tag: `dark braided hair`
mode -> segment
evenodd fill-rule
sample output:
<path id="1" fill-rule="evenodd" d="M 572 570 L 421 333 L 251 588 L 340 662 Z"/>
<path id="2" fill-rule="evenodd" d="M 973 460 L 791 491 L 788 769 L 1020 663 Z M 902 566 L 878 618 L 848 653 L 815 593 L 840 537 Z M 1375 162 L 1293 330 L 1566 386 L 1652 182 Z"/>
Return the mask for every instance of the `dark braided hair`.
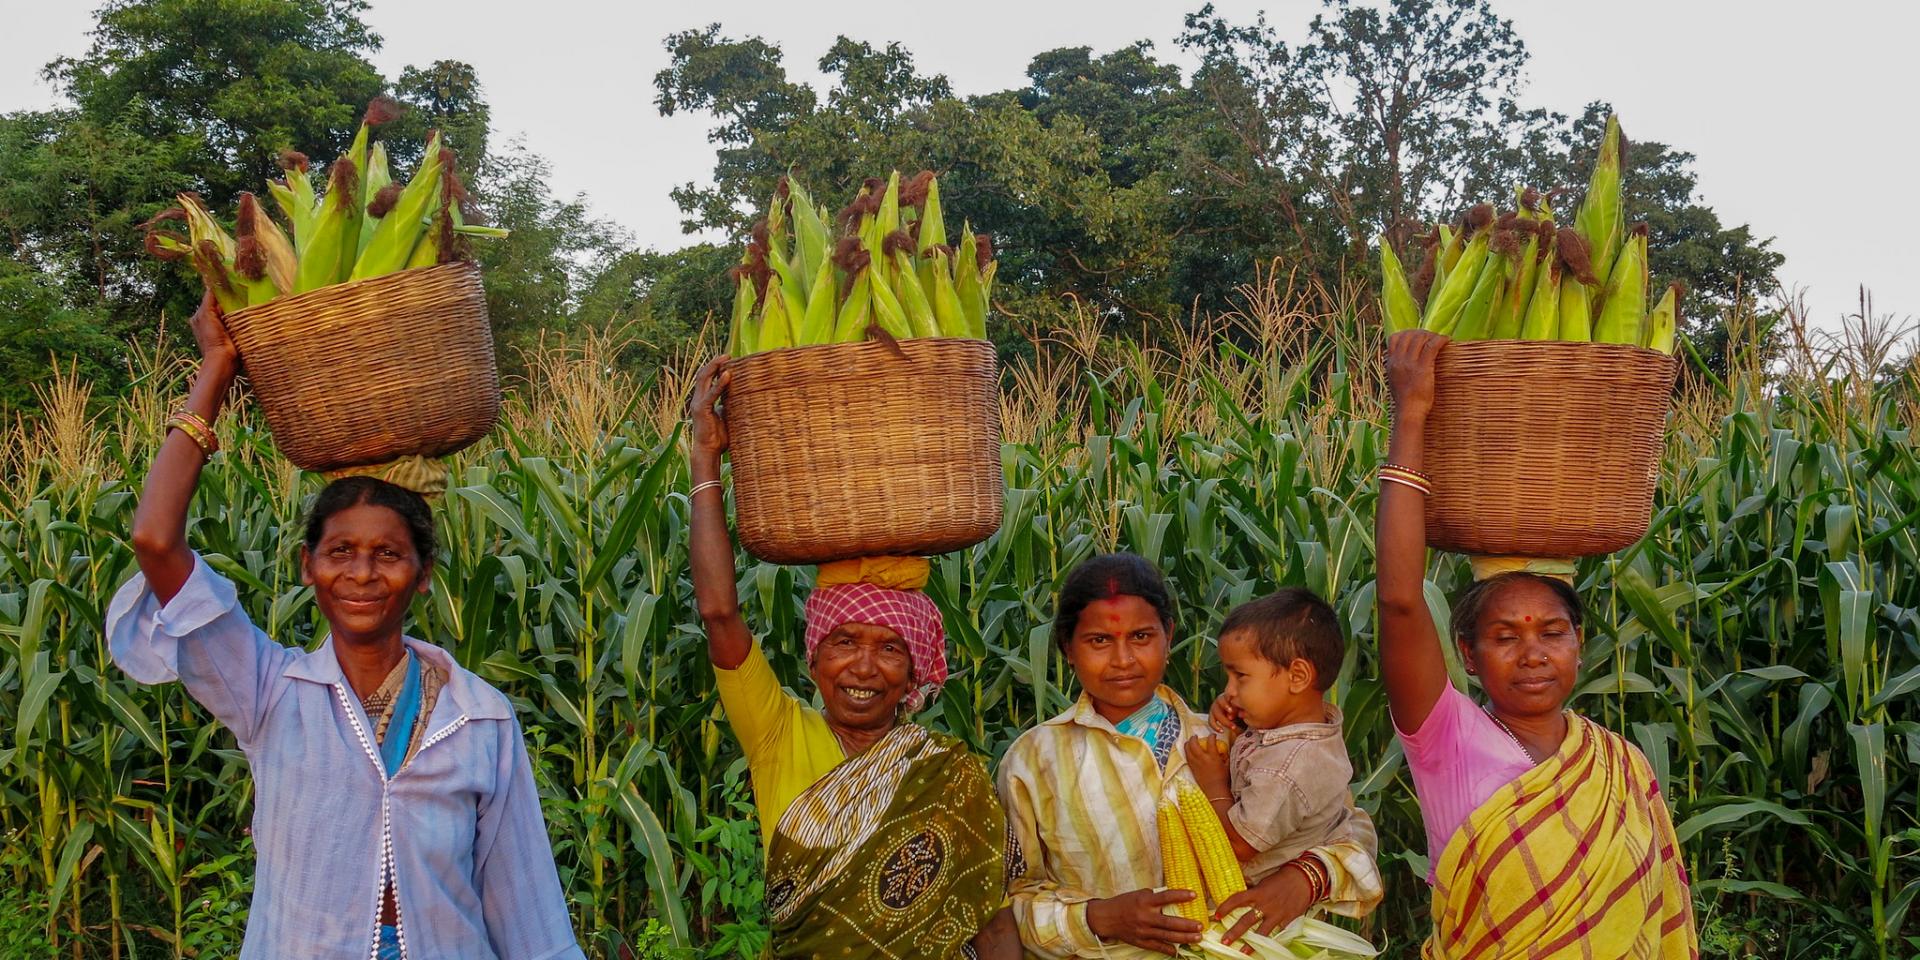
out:
<path id="1" fill-rule="evenodd" d="M 1174 604 L 1167 584 L 1161 572 L 1144 558 L 1127 551 L 1093 556 L 1081 562 L 1070 571 L 1060 591 L 1052 631 L 1056 648 L 1064 651 L 1075 632 L 1084 609 L 1093 602 L 1123 596 L 1136 596 L 1153 607 L 1170 634 L 1174 623 Z"/>
<path id="2" fill-rule="evenodd" d="M 317 496 L 307 516 L 304 542 L 309 551 L 316 550 L 324 533 L 326 522 L 339 512 L 360 505 L 385 507 L 399 515 L 408 529 L 417 555 L 423 567 L 431 565 L 436 555 L 437 545 L 431 509 L 420 494 L 380 479 L 364 476 L 350 476 L 330 482 Z"/>
<path id="3" fill-rule="evenodd" d="M 1583 606 L 1574 588 L 1561 579 L 1522 571 L 1516 571 L 1497 575 L 1475 583 L 1459 595 L 1452 608 L 1452 633 L 1457 643 L 1471 647 L 1475 641 L 1480 619 L 1488 603 L 1506 587 L 1523 582 L 1538 583 L 1548 588 L 1561 603 L 1574 630 L 1581 629 L 1584 617 Z"/>

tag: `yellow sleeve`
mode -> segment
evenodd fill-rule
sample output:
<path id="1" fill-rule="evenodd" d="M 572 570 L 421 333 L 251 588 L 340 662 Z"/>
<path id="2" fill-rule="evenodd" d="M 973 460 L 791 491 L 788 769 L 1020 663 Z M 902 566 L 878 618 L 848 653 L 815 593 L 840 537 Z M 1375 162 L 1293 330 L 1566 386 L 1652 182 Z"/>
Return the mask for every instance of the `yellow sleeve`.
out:
<path id="1" fill-rule="evenodd" d="M 760 767 L 782 749 L 795 727 L 804 708 L 798 700 L 783 689 L 757 639 L 747 657 L 739 666 L 731 670 L 715 667 L 716 686 L 729 723 L 741 745 L 750 766 Z"/>
<path id="2" fill-rule="evenodd" d="M 1042 804 L 1035 791 L 1046 789 L 1030 776 L 1032 763 L 1017 741 L 1001 764 L 999 787 L 1013 842 L 1018 845 L 1018 857 L 1007 893 L 1024 948 L 1032 955 L 1049 960 L 1102 955 L 1102 943 L 1089 928 L 1085 914 L 1090 895 L 1061 885 L 1045 868 L 1046 852 L 1040 838 L 1039 809 Z"/>
<path id="3" fill-rule="evenodd" d="M 1384 895 L 1383 883 L 1377 867 L 1377 833 L 1371 818 L 1364 810 L 1354 806 L 1350 823 L 1351 839 L 1314 848 L 1309 851 L 1328 867 L 1332 887 L 1322 905 L 1328 912 L 1354 918 L 1367 916 L 1382 902 Z"/>

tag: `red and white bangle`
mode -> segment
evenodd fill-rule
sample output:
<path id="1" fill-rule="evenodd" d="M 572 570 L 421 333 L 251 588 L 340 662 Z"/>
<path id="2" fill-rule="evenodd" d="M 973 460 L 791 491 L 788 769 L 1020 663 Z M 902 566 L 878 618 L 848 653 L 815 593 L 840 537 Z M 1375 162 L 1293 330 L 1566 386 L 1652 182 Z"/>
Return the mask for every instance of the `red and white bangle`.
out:
<path id="1" fill-rule="evenodd" d="M 1379 467 L 1378 477 L 1381 482 L 1391 482 L 1403 485 L 1429 496 L 1433 493 L 1432 478 L 1428 475 L 1421 472 L 1389 463 L 1384 463 Z"/>
<path id="2" fill-rule="evenodd" d="M 1302 872 L 1308 881 L 1313 904 L 1318 903 L 1326 899 L 1331 890 L 1331 877 L 1327 865 L 1311 854 L 1304 854 L 1283 865 L 1294 867 Z"/>

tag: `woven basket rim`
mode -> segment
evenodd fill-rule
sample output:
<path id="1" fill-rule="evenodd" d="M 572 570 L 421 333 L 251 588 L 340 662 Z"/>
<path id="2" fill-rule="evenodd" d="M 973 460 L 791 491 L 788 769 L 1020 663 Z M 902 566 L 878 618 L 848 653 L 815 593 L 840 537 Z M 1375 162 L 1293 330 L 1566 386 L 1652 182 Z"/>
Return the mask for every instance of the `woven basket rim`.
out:
<path id="1" fill-rule="evenodd" d="M 354 290 L 368 286 L 393 283 L 407 277 L 409 282 L 419 282 L 430 271 L 451 271 L 471 272 L 477 276 L 481 270 L 479 264 L 472 261 L 455 261 L 423 267 L 410 268 L 374 277 L 327 285 L 298 294 L 280 296 L 264 303 L 252 305 L 223 315 L 229 325 L 237 319 L 255 319 L 265 316 L 276 316 L 282 312 L 296 311 L 307 304 L 318 303 L 327 298 L 340 296 Z"/>

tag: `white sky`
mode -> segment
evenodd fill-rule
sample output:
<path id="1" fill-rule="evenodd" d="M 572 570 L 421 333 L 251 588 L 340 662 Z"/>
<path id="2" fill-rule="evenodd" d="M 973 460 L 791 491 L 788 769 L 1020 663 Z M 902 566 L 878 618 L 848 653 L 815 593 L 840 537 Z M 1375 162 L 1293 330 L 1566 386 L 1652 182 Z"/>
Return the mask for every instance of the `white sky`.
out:
<path id="1" fill-rule="evenodd" d="M 1913 44 L 1920 31 L 1920 5 L 1859 0 L 1716 2 L 1689 0 L 1611 0 L 1607 3 L 1495 0 L 1532 52 L 1526 101 L 1572 114 L 1592 99 L 1609 99 L 1621 111 L 1629 136 L 1665 142 L 1694 153 L 1702 195 L 1727 224 L 1748 223 L 1787 257 L 1782 280 L 1806 288 L 1814 319 L 1829 327 L 1857 308 L 1857 286 L 1874 291 L 1876 312 L 1920 316 L 1919 244 L 1906 231 L 1920 224 L 1920 110 L 1914 106 Z M 668 190 L 690 180 L 705 181 L 713 165 L 704 116 L 659 117 L 652 104 L 652 75 L 665 65 L 664 36 L 718 20 L 730 36 L 758 35 L 782 47 L 790 76 L 821 83 L 813 65 L 840 32 L 877 45 L 900 40 L 924 73 L 944 73 L 962 96 L 1020 86 L 1031 55 L 1060 46 L 1091 46 L 1099 54 L 1142 38 L 1155 40 L 1159 57 L 1192 66 L 1172 45 L 1186 14 L 1204 0 L 1076 2 L 965 0 L 900 3 L 806 2 L 597 3 L 586 0 L 375 0 L 366 18 L 386 44 L 373 61 L 390 78 L 405 64 L 457 58 L 477 67 L 499 142 L 518 135 L 552 162 L 558 194 L 587 193 L 594 213 L 619 223 L 642 244 L 668 249 L 684 243 Z M 6 0 L 8 30 L 0 34 L 0 111 L 51 106 L 57 95 L 38 75 L 47 60 L 86 50 L 93 0 L 32 4 Z M 1241 23 L 1263 8 L 1284 35 L 1298 35 L 1320 5 L 1312 0 L 1216 0 L 1220 12 Z"/>

